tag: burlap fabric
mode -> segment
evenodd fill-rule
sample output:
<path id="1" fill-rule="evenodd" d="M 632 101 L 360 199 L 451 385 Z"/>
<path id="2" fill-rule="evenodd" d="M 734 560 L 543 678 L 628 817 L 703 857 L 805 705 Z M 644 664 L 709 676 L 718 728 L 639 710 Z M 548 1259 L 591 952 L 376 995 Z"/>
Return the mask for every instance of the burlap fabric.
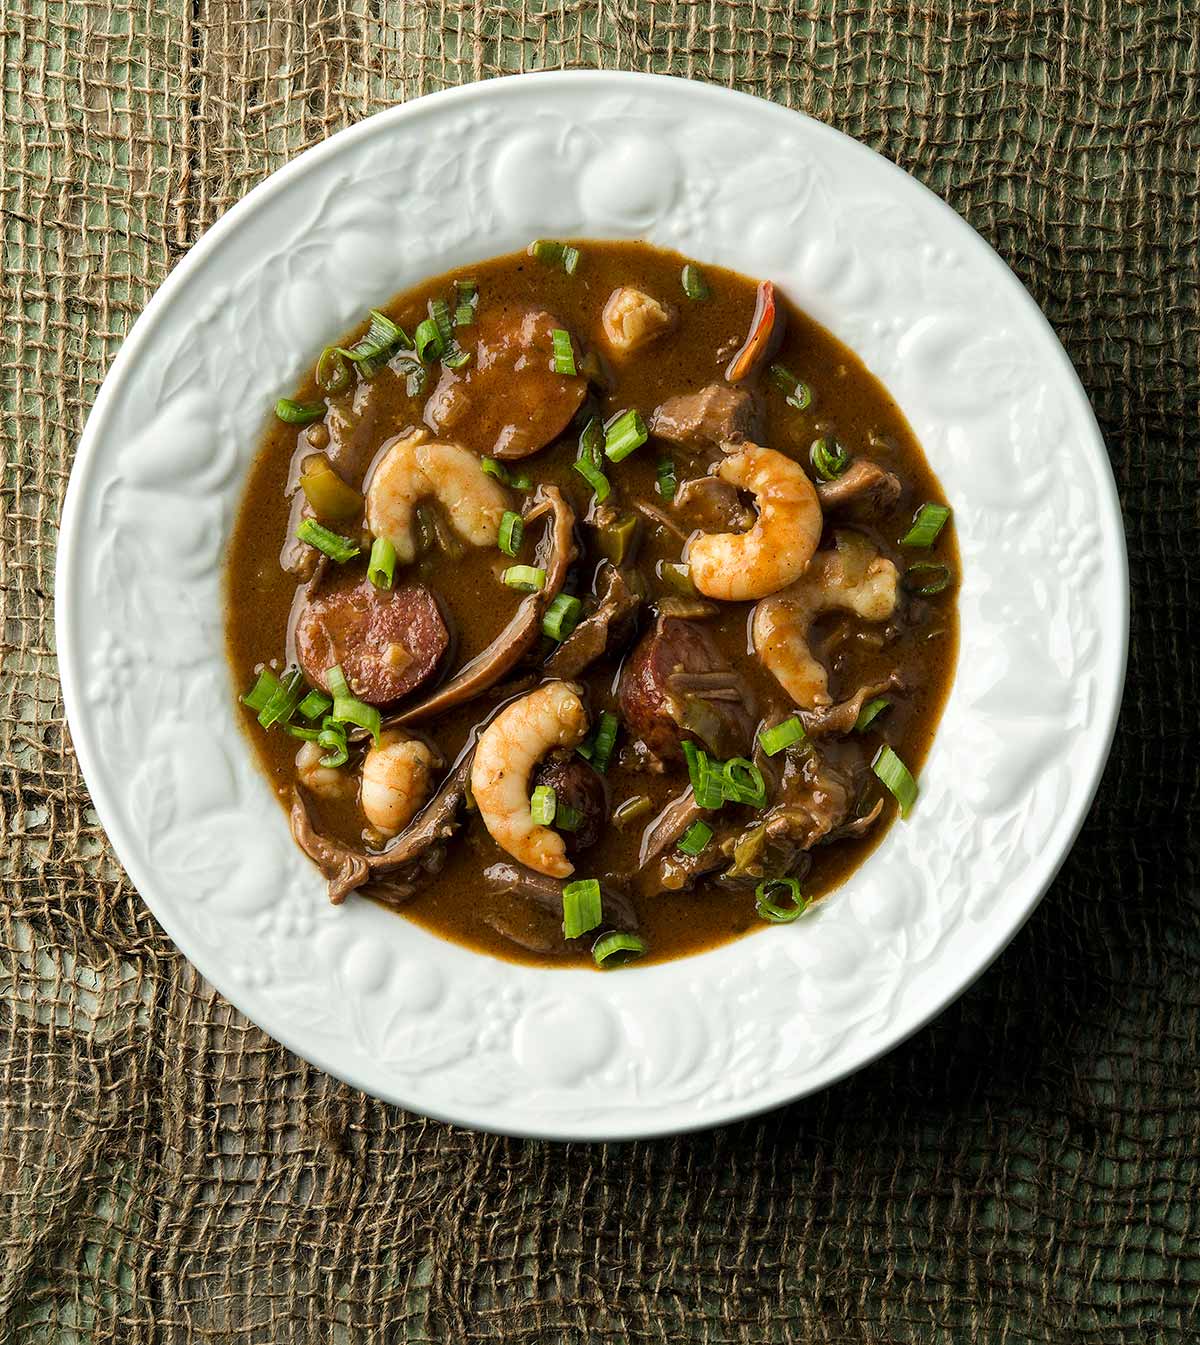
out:
<path id="1" fill-rule="evenodd" d="M 425 3 L 420 0 L 113 1 L 8 0 L 2 12 L 2 442 L 0 821 L 5 902 L 0 917 L 0 1338 L 5 1341 L 456 1342 L 1168 1342 L 1196 1340 L 1200 1298 L 1200 904 L 1197 897 L 1197 451 L 1197 294 L 1200 13 L 1192 2 L 818 3 Z M 150 916 L 108 849 L 69 747 L 55 675 L 51 612 L 56 523 L 76 437 L 122 336 L 175 261 L 228 206 L 295 153 L 382 106 L 451 84 L 518 69 L 596 64 L 674 72 L 738 86 L 814 114 L 879 148 L 945 196 L 1001 251 L 1049 315 L 1094 398 L 1123 497 L 1134 577 L 1132 670 L 1113 762 L 1082 839 L 1042 908 L 993 970 L 931 1028 L 853 1081 L 767 1118 L 694 1138 L 605 1148 L 505 1142 L 422 1121 L 340 1086 L 273 1045 L 195 977 Z"/>

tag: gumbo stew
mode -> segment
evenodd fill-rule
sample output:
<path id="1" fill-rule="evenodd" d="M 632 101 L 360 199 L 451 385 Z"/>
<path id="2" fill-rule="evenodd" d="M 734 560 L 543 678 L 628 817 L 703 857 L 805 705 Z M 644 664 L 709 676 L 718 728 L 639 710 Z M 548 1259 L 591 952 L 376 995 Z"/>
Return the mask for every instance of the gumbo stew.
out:
<path id="1" fill-rule="evenodd" d="M 322 358 L 294 398 L 278 402 L 235 526 L 228 571 L 228 646 L 248 728 L 300 845 L 326 876 L 334 903 L 354 892 L 390 904 L 441 935 L 505 957 L 602 965 L 676 957 L 796 916 L 859 865 L 894 817 L 914 807 L 916 780 L 954 673 L 958 558 L 942 493 L 898 408 L 855 356 L 772 287 L 641 244 L 538 242 L 524 252 L 439 278 L 393 300 Z"/>

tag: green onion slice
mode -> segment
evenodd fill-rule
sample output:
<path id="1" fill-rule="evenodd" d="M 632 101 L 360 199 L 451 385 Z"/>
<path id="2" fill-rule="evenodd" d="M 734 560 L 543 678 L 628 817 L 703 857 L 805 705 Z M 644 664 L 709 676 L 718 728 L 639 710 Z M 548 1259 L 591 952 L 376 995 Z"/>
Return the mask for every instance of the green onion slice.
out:
<path id="1" fill-rule="evenodd" d="M 318 741 L 320 734 L 320 729 L 302 726 L 291 723 L 286 723 L 282 725 L 285 732 L 291 736 L 306 741 Z"/>
<path id="2" fill-rule="evenodd" d="M 455 280 L 456 298 L 456 304 L 453 321 L 455 326 L 471 325 L 474 321 L 478 302 L 478 289 L 477 282 L 473 279 Z"/>
<path id="3" fill-rule="evenodd" d="M 781 723 L 759 732 L 759 742 L 764 752 L 769 756 L 773 756 L 787 747 L 804 740 L 806 736 L 805 728 L 794 714 Z"/>
<path id="4" fill-rule="evenodd" d="M 280 680 L 278 685 L 258 714 L 258 722 L 264 728 L 269 728 L 276 723 L 285 723 L 289 720 L 307 691 L 302 672 L 299 668 L 289 668 Z"/>
<path id="5" fill-rule="evenodd" d="M 683 291 L 688 299 L 692 301 L 705 301 L 711 297 L 711 290 L 701 269 L 693 263 L 689 262 L 683 267 L 681 275 L 681 283 Z"/>
<path id="6" fill-rule="evenodd" d="M 563 921 L 562 929 L 565 938 L 576 938 L 598 926 L 603 919 L 601 891 L 599 881 L 593 878 L 574 881 L 565 885 L 562 891 Z"/>
<path id="7" fill-rule="evenodd" d="M 429 300 L 428 308 L 429 316 L 435 323 L 442 343 L 443 348 L 448 348 L 453 340 L 453 323 L 448 304 L 441 298 Z"/>
<path id="8" fill-rule="evenodd" d="M 652 804 L 649 796 L 642 794 L 629 797 L 616 807 L 613 814 L 613 819 L 619 827 L 625 827 L 639 818 L 648 814 L 652 811 Z"/>
<path id="9" fill-rule="evenodd" d="M 548 826 L 555 820 L 556 806 L 556 794 L 552 787 L 543 785 L 535 788 L 531 796 L 530 807 L 532 819 L 537 825 Z"/>
<path id="10" fill-rule="evenodd" d="M 868 702 L 862 709 L 854 726 L 856 732 L 864 732 L 882 712 L 889 708 L 891 702 L 887 698 L 879 697 Z"/>
<path id="11" fill-rule="evenodd" d="M 241 697 L 242 703 L 249 709 L 257 713 L 263 709 L 280 686 L 279 678 L 270 667 L 264 666 L 258 674 L 256 682 L 252 689 Z"/>
<path id="12" fill-rule="evenodd" d="M 372 585 L 380 589 L 389 589 L 393 586 L 396 561 L 397 557 L 394 544 L 385 537 L 376 537 L 373 542 L 368 563 L 368 578 Z"/>
<path id="13" fill-rule="evenodd" d="M 674 498 L 677 488 L 677 480 L 674 462 L 669 458 L 660 458 L 657 464 L 656 473 L 656 488 L 659 494 L 668 501 Z"/>
<path id="14" fill-rule="evenodd" d="M 604 435 L 602 424 L 598 418 L 593 416 L 589 418 L 580 435 L 578 443 L 578 455 L 580 459 L 588 461 L 597 469 L 602 469 L 604 464 L 603 457 Z"/>
<path id="15" fill-rule="evenodd" d="M 445 348 L 441 362 L 444 367 L 452 369 L 459 369 L 468 364 L 471 358 L 471 352 L 460 347 L 456 340 L 452 339 Z"/>
<path id="16" fill-rule="evenodd" d="M 330 768 L 336 768 L 345 764 L 349 754 L 346 727 L 330 718 L 325 720 L 316 740 L 319 746 L 325 750 L 326 755 L 320 758 L 320 765 Z"/>
<path id="17" fill-rule="evenodd" d="M 707 846 L 713 835 L 713 829 L 702 821 L 697 820 L 691 824 L 678 842 L 678 849 L 686 855 L 694 857 L 699 855 Z"/>
<path id="18" fill-rule="evenodd" d="M 300 714 L 311 721 L 321 718 L 332 706 L 332 700 L 317 689 L 310 689 L 307 694 L 300 702 L 297 708 Z"/>
<path id="19" fill-rule="evenodd" d="M 602 711 L 596 731 L 586 740 L 577 747 L 577 752 L 601 774 L 606 772 L 615 744 L 619 727 L 619 721 L 615 715 L 608 711 Z"/>
<path id="20" fill-rule="evenodd" d="M 427 388 L 428 376 L 425 366 L 416 361 L 404 362 L 403 371 L 406 376 L 406 395 L 412 398 L 421 397 Z"/>
<path id="21" fill-rule="evenodd" d="M 420 321 L 414 333 L 414 343 L 417 356 L 423 362 L 431 362 L 441 357 L 444 351 L 444 342 L 435 320 L 431 317 Z"/>
<path id="22" fill-rule="evenodd" d="M 560 800 L 557 804 L 555 825 L 558 830 L 566 832 L 577 832 L 583 823 L 583 813 Z"/>
<path id="23" fill-rule="evenodd" d="M 842 474 L 850 463 L 850 455 L 836 439 L 823 437 L 815 440 L 811 446 L 810 459 L 817 474 L 822 480 L 831 481 Z"/>
<path id="24" fill-rule="evenodd" d="M 769 376 L 774 385 L 784 393 L 788 404 L 801 411 L 806 410 L 812 403 L 812 392 L 808 385 L 798 378 L 782 364 L 772 364 L 769 370 Z"/>
<path id="25" fill-rule="evenodd" d="M 553 356 L 553 366 L 556 373 L 566 376 L 576 376 L 577 372 L 572 343 L 569 333 L 563 329 L 553 329 L 552 334 Z"/>
<path id="26" fill-rule="evenodd" d="M 509 567 L 502 572 L 501 579 L 504 584 L 519 591 L 530 592 L 538 592 L 544 588 L 546 577 L 545 570 L 527 565 L 517 565 Z"/>
<path id="27" fill-rule="evenodd" d="M 379 710 L 353 697 L 340 665 L 334 664 L 325 674 L 326 682 L 335 699 L 330 718 L 338 724 L 354 724 L 368 731 L 378 746 L 381 729 L 381 716 Z"/>
<path id="28" fill-rule="evenodd" d="M 872 761 L 872 770 L 897 800 L 902 817 L 907 817 L 918 795 L 918 787 L 913 777 L 901 759 L 890 746 L 883 744 Z"/>
<path id="29" fill-rule="evenodd" d="M 504 465 L 494 458 L 486 457 L 481 460 L 481 466 L 484 473 L 493 477 L 502 484 L 516 489 L 529 490 L 532 485 L 531 478 L 523 474 L 513 475 Z"/>
<path id="30" fill-rule="evenodd" d="M 931 596 L 943 591 L 951 584 L 952 576 L 949 567 L 938 563 L 920 562 L 909 567 L 904 574 L 902 583 L 907 590 L 919 595 Z"/>
<path id="31" fill-rule="evenodd" d="M 760 808 L 765 805 L 767 794 L 765 781 L 761 771 L 755 764 L 746 758 L 734 757 L 725 762 L 722 769 L 724 795 L 730 801 Z"/>
<path id="32" fill-rule="evenodd" d="M 602 503 L 608 498 L 611 488 L 610 483 L 606 475 L 589 461 L 581 457 L 573 465 L 574 470 L 584 478 L 592 489 L 597 503 Z"/>
<path id="33" fill-rule="evenodd" d="M 719 765 L 715 765 L 705 752 L 688 739 L 682 743 L 689 775 L 697 805 L 702 808 L 712 810 L 721 808 L 725 801 L 722 771 Z"/>
<path id="34" fill-rule="evenodd" d="M 573 275 L 577 269 L 580 257 L 579 251 L 571 245 L 551 240 L 536 240 L 528 247 L 528 253 L 542 264 L 563 270 L 567 275 Z"/>
<path id="35" fill-rule="evenodd" d="M 592 950 L 593 958 L 597 966 L 603 969 L 615 968 L 641 957 L 649 950 L 644 940 L 634 934 L 622 932 L 610 932 L 597 939 Z"/>
<path id="36" fill-rule="evenodd" d="M 314 519 L 306 518 L 298 526 L 296 535 L 300 540 L 313 546 L 339 564 L 345 563 L 360 554 L 360 547 L 349 539 L 326 528 Z"/>
<path id="37" fill-rule="evenodd" d="M 370 377 L 384 364 L 395 349 L 410 348 L 411 344 L 405 332 L 386 315 L 377 310 L 371 310 L 369 327 L 366 335 L 351 348 L 339 348 L 339 354 L 354 363 L 364 377 Z"/>
<path id="38" fill-rule="evenodd" d="M 921 505 L 914 518 L 911 528 L 901 540 L 900 545 L 921 548 L 927 548 L 932 546 L 951 514 L 950 507 L 931 503 L 926 503 Z"/>
<path id="39" fill-rule="evenodd" d="M 514 511 L 506 510 L 502 516 L 498 541 L 499 548 L 508 556 L 514 557 L 518 554 L 523 540 L 524 526 L 522 516 Z"/>
<path id="40" fill-rule="evenodd" d="M 323 417 L 326 411 L 326 404 L 322 402 L 303 403 L 286 398 L 281 398 L 276 402 L 275 413 L 278 419 L 288 424 L 306 425 Z"/>
<path id="41" fill-rule="evenodd" d="M 565 641 L 578 623 L 582 610 L 582 602 L 578 597 L 565 594 L 558 594 L 546 610 L 542 623 L 543 634 L 556 641 Z"/>
<path id="42" fill-rule="evenodd" d="M 325 348 L 318 360 L 315 372 L 315 382 L 326 394 L 336 394 L 345 390 L 350 381 L 350 370 L 346 360 L 339 348 L 334 345 Z"/>
<path id="43" fill-rule="evenodd" d="M 604 451 L 609 460 L 613 462 L 620 462 L 648 440 L 648 431 L 640 412 L 635 409 L 629 409 L 617 416 L 608 423 L 605 430 Z"/>
<path id="44" fill-rule="evenodd" d="M 811 903 L 802 895 L 800 883 L 796 878 L 767 878 L 755 888 L 755 909 L 760 918 L 770 923 L 790 923 L 798 918 Z M 780 905 L 776 897 L 786 900 L 788 905 Z"/>

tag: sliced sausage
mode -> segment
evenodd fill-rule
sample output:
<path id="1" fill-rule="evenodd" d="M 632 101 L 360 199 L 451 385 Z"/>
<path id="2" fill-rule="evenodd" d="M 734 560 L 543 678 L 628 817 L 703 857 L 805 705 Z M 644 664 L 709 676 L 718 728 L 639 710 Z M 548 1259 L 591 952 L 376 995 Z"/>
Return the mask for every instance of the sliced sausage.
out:
<path id="1" fill-rule="evenodd" d="M 721 758 L 748 753 L 756 720 L 751 692 L 721 653 L 702 625 L 679 617 L 663 617 L 642 638 L 622 672 L 619 687 L 620 708 L 627 728 L 662 760 L 678 760 L 682 755 L 682 740 L 687 737 Z"/>
<path id="2" fill-rule="evenodd" d="M 650 430 L 659 438 L 689 449 L 718 447 L 725 443 L 737 443 L 756 438 L 760 419 L 758 407 L 753 394 L 744 388 L 735 388 L 722 383 L 714 383 L 696 392 L 683 394 L 667 399 L 652 414 Z"/>
<path id="3" fill-rule="evenodd" d="M 472 356 L 462 370 L 445 369 L 425 408 L 425 422 L 437 433 L 452 435 L 455 440 L 480 454 L 513 460 L 534 453 L 562 434 L 581 405 L 587 392 L 587 379 L 554 372 L 552 331 L 565 325 L 545 310 L 504 308 L 456 331 L 457 340 Z"/>
<path id="4" fill-rule="evenodd" d="M 339 663 L 354 695 L 372 705 L 388 705 L 414 690 L 432 675 L 449 643 L 449 633 L 433 593 L 421 585 L 409 585 L 390 590 L 378 590 L 364 578 L 358 581 L 341 576 L 302 606 L 294 626 L 295 653 L 310 683 L 327 691 L 326 670 Z"/>
<path id="5" fill-rule="evenodd" d="M 608 788 L 604 778 L 577 755 L 559 752 L 547 757 L 537 769 L 533 783 L 535 787 L 543 785 L 553 789 L 558 803 L 567 805 L 582 816 L 580 826 L 574 831 L 561 830 L 567 853 L 573 854 L 594 844 L 603 833 L 609 812 Z"/>

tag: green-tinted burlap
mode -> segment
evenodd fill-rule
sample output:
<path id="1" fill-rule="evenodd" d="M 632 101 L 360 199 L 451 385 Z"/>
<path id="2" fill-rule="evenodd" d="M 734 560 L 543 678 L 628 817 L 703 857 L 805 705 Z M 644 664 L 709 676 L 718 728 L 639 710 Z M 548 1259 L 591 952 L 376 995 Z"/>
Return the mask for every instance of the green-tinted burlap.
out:
<path id="1" fill-rule="evenodd" d="M 0 1340 L 72 1342 L 754 1342 L 1192 1342 L 1200 1313 L 1200 924 L 1197 891 L 1197 396 L 1200 14 L 1193 0 L 1029 0 L 557 4 L 404 0 L 8 0 L 3 7 L 0 322 L 3 470 L 0 498 L 0 874 Z M 194 976 L 148 913 L 108 849 L 67 742 L 55 673 L 51 613 L 56 524 L 76 437 L 123 335 L 175 261 L 227 207 L 302 148 L 392 102 L 479 77 L 533 68 L 594 64 L 673 72 L 736 86 L 817 115 L 887 154 L 944 196 L 999 249 L 1049 315 L 1094 399 L 1124 501 L 1135 587 L 1131 677 L 1113 761 L 1086 830 L 1046 902 L 996 966 L 931 1028 L 856 1079 L 769 1117 L 694 1138 L 614 1147 L 556 1146 L 479 1137 L 401 1113 L 329 1080 L 268 1041 Z"/>

